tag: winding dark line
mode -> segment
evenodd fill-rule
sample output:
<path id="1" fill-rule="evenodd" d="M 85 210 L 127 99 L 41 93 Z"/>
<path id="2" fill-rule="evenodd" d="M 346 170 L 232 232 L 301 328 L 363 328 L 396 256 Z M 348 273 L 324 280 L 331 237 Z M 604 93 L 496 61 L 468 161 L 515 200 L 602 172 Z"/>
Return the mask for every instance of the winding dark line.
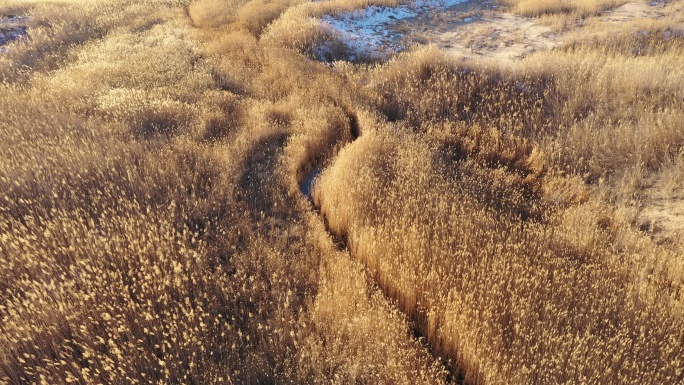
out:
<path id="1" fill-rule="evenodd" d="M 457 367 L 450 361 L 438 355 L 426 332 L 426 324 L 420 320 L 410 317 L 388 293 L 387 289 L 381 285 L 376 281 L 375 283 L 389 302 L 395 303 L 397 308 L 410 322 L 410 330 L 413 338 L 419 342 L 429 353 L 433 357 L 438 360 L 443 365 L 447 372 L 446 384 L 470 385 L 466 382 L 465 369 Z M 329 234 L 333 242 L 340 251 L 346 251 L 353 259 L 354 257 L 346 236 L 341 236 L 332 231 L 329 225 L 328 218 L 315 203 L 312 196 L 313 185 L 323 170 L 320 166 L 314 166 L 309 174 L 304 177 L 300 184 L 300 190 L 323 223 L 327 233 Z M 352 144 L 361 134 L 359 123 L 355 114 L 348 114 L 351 132 L 354 140 L 346 145 Z"/>

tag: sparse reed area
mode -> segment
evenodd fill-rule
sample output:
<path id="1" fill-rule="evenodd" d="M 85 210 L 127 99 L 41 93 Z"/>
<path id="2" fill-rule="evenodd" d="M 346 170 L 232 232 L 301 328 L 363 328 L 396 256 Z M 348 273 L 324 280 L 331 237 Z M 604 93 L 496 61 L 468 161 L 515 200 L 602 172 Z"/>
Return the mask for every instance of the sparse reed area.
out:
<path id="1" fill-rule="evenodd" d="M 416 49 L 377 65 L 314 61 L 321 46 L 334 59 L 341 44 L 319 26 L 316 17 L 374 4 L 393 5 L 393 1 L 145 0 L 68 1 L 12 0 L 0 6 L 0 15 L 29 15 L 28 37 L 10 43 L 0 55 L 0 321 L 0 384 L 127 384 L 138 383 L 181 384 L 435 384 L 454 383 L 481 384 L 678 384 L 684 382 L 684 261 L 681 242 L 641 216 L 654 188 L 673 199 L 680 196 L 684 171 L 684 31 L 680 20 L 681 0 L 667 3 L 671 16 L 652 23 L 626 23 L 618 30 L 602 30 L 600 24 L 557 50 L 537 53 L 512 64 L 497 66 L 453 61 L 433 47 Z M 622 3 L 561 2 L 526 12 L 521 2 L 507 4 L 524 15 L 582 12 L 588 26 L 599 10 Z M 299 188 L 313 169 L 324 170 L 313 183 L 312 204 Z"/>

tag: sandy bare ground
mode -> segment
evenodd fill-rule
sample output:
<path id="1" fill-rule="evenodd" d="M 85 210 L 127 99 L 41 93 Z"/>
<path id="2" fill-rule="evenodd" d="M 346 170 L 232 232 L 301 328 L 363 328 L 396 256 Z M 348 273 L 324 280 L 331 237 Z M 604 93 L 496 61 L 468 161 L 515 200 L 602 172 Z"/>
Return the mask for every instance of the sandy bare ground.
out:
<path id="1" fill-rule="evenodd" d="M 673 189 L 668 185 L 672 182 L 667 178 L 658 178 L 648 187 L 641 192 L 642 206 L 637 221 L 640 229 L 650 234 L 652 238 L 656 243 L 663 244 L 669 244 L 676 247 L 680 247 L 684 246 L 684 189 Z"/>
<path id="2" fill-rule="evenodd" d="M 632 0 L 621 6 L 606 12 L 600 17 L 601 21 L 608 23 L 616 23 L 641 19 L 660 19 L 666 15 L 664 9 L 667 4 L 667 1 L 636 1 Z"/>
<path id="3" fill-rule="evenodd" d="M 484 12 L 481 17 L 459 29 L 440 33 L 435 36 L 435 43 L 447 52 L 457 57 L 468 58 L 480 57 L 497 60 L 514 59 L 520 58 L 537 51 L 550 49 L 562 43 L 562 37 L 558 33 L 554 33 L 550 27 L 541 24 L 536 20 L 507 13 L 489 12 Z"/>
<path id="4" fill-rule="evenodd" d="M 599 27 L 603 24 L 608 25 L 643 19 L 658 20 L 666 15 L 666 1 L 631 0 L 623 5 L 584 20 L 578 20 L 569 28 L 559 28 L 547 19 L 525 17 L 482 7 L 478 10 L 461 14 L 454 13 L 452 18 L 437 18 L 418 26 L 417 31 L 409 34 L 406 40 L 424 44 L 435 44 L 450 54 L 463 60 L 480 59 L 501 61 L 519 59 L 538 51 L 548 50 L 561 45 L 570 39 L 583 33 L 586 26 Z"/>

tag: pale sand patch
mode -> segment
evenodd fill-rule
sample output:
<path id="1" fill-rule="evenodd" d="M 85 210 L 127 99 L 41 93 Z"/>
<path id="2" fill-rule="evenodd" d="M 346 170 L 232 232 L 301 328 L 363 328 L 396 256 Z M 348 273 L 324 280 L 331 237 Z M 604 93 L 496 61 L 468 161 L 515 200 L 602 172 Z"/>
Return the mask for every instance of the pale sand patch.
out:
<path id="1" fill-rule="evenodd" d="M 666 16 L 666 12 L 664 10 L 667 4 L 665 1 L 636 1 L 632 0 L 623 5 L 611 10 L 606 11 L 600 18 L 601 21 L 607 23 L 612 23 L 629 21 L 641 19 L 659 19 Z"/>
<path id="2" fill-rule="evenodd" d="M 668 244 L 678 248 L 684 246 L 684 187 L 672 180 L 671 175 L 661 175 L 651 181 L 648 186 L 640 192 L 641 200 L 641 210 L 637 218 L 637 223 L 640 229 L 650 234 L 651 238 L 658 244 Z"/>
<path id="3" fill-rule="evenodd" d="M 554 31 L 549 27 L 541 24 L 538 20 L 506 13 L 490 12 L 485 12 L 480 20 L 476 20 L 458 29 L 437 34 L 433 41 L 446 52 L 457 57 L 466 58 L 482 58 L 500 60 L 518 59 L 537 51 L 550 49 L 562 44 L 562 36 Z"/>
<path id="4" fill-rule="evenodd" d="M 538 51 L 550 50 L 571 41 L 596 29 L 614 28 L 619 23 L 642 20 L 658 20 L 670 15 L 674 11 L 667 8 L 669 2 L 661 1 L 630 0 L 625 4 L 596 16 L 578 20 L 567 29 L 552 28 L 553 24 L 543 18 L 533 18 L 520 16 L 504 12 L 489 10 L 478 12 L 466 22 L 460 20 L 437 23 L 431 28 L 411 33 L 406 39 L 424 44 L 435 44 L 448 53 L 461 60 L 479 59 L 499 62 L 519 59 Z"/>

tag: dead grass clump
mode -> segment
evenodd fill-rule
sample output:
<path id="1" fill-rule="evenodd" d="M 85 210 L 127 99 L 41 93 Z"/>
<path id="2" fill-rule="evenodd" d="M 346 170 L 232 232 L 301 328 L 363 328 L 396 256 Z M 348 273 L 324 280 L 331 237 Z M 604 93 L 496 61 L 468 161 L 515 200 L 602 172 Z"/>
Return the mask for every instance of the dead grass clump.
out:
<path id="1" fill-rule="evenodd" d="M 679 52 L 680 54 L 684 48 L 684 30 L 672 27 L 669 23 L 664 23 L 660 26 L 658 22 L 642 25 L 635 22 L 633 25 L 620 26 L 621 32 L 606 33 L 603 31 L 594 31 L 593 36 L 583 36 L 581 44 L 575 44 L 586 49 L 590 47 L 608 53 L 627 56 L 649 56 L 654 57 L 660 55 L 665 55 Z M 565 49 L 569 50 L 573 49 L 573 43 L 569 43 Z"/>
<path id="2" fill-rule="evenodd" d="M 215 28 L 227 25 L 235 20 L 235 12 L 244 4 L 249 0 L 234 1 L 226 0 L 199 0 L 191 3 L 188 8 L 188 15 L 196 26 L 201 27 L 208 27 Z"/>
<path id="3" fill-rule="evenodd" d="M 399 3 L 395 0 L 379 0 L 375 1 L 361 0 L 338 0 L 322 2 L 305 3 L 290 2 L 288 8 L 263 31 L 262 40 L 268 44 L 277 47 L 286 47 L 302 53 L 311 58 L 327 62 L 332 62 L 341 58 L 348 57 L 349 49 L 334 32 L 323 28 L 318 18 L 325 15 L 356 11 L 362 8 L 375 5 L 382 6 L 395 6 Z"/>
<path id="4" fill-rule="evenodd" d="M 97 381 L 120 383 L 149 380 L 210 382 L 229 375 L 225 366 L 210 358 L 215 349 L 228 351 L 231 344 L 223 326 L 216 328 L 225 313 L 211 303 L 219 301 L 200 280 L 218 282 L 222 280 L 208 268 L 212 264 L 204 245 L 218 216 L 207 210 L 219 210 L 226 205 L 213 199 L 221 182 L 208 157 L 192 157 L 196 147 L 189 146 L 149 157 L 138 145 L 119 142 L 98 124 L 60 114 L 48 94 L 42 104 L 39 96 L 15 89 L 3 109 L 11 119 L 3 122 L 4 139 L 17 144 L 7 149 L 0 172 L 5 194 L 2 203 L 2 293 L 0 307 L 3 340 L 7 347 L 0 364 L 0 377 L 3 381 L 59 383 Z M 32 148 L 22 148 L 21 143 L 33 143 Z M 224 293 L 223 288 L 213 293 Z"/>
<path id="5" fill-rule="evenodd" d="M 336 380 L 346 383 L 378 383 L 411 384 L 417 383 L 436 384 L 445 382 L 446 372 L 442 366 L 431 357 L 419 341 L 410 338 L 411 332 L 404 316 L 383 297 L 382 293 L 369 282 L 364 268 L 357 262 L 352 262 L 347 254 L 332 250 L 323 267 L 319 292 L 313 305 L 311 323 L 320 332 L 306 339 L 297 362 L 304 368 L 298 382 L 303 383 L 316 382 L 321 376 L 318 372 L 333 374 Z M 370 342 L 375 349 L 365 349 Z M 361 365 L 367 368 L 377 368 L 377 370 L 364 370 Z"/>
<path id="6" fill-rule="evenodd" d="M 325 36 L 319 27 L 319 22 L 305 11 L 297 7 L 293 7 L 287 11 L 279 18 L 269 25 L 262 35 L 262 40 L 267 44 L 277 47 L 286 47 L 308 55 L 313 56 L 313 48 L 325 41 Z"/>
<path id="7" fill-rule="evenodd" d="M 94 23 L 86 17 L 86 13 L 77 7 L 57 6 L 48 11 L 43 9 L 42 11 L 51 14 L 44 19 L 39 16 L 33 16 L 27 32 L 28 38 L 19 40 L 11 44 L 12 48 L 0 56 L 0 80 L 4 82 L 15 82 L 26 80 L 27 74 L 33 71 L 47 71 L 57 68 L 67 57 L 67 47 L 80 44 L 101 34 L 102 30 Z M 38 11 L 38 15 L 43 13 Z"/>
<path id="8" fill-rule="evenodd" d="M 266 27 L 270 23 L 278 18 L 284 11 L 297 2 L 286 0 L 271 1 L 257 0 L 231 1 L 211 0 L 200 0 L 192 3 L 188 9 L 188 13 L 193 22 L 196 26 L 205 28 L 236 29 L 244 29 L 257 38 Z"/>
<path id="9" fill-rule="evenodd" d="M 187 131 L 192 119 L 192 112 L 190 108 L 182 103 L 166 99 L 160 99 L 159 96 L 141 91 L 121 89 L 115 89 L 102 97 L 99 103 L 101 112 L 107 117 L 127 124 L 135 136 L 148 137 L 157 134 L 174 134 L 183 129 Z"/>
<path id="10" fill-rule="evenodd" d="M 0 57 L 0 79 L 6 82 L 26 80 L 28 75 L 34 71 L 43 72 L 54 70 L 73 58 L 77 46 L 101 38 L 111 31 L 128 28 L 133 32 L 150 28 L 158 23 L 160 15 L 165 14 L 169 17 L 174 6 L 182 5 L 183 1 L 156 2 L 155 12 L 150 12 L 150 5 L 128 4 L 116 1 L 105 1 L 95 4 L 82 1 L 60 2 L 30 0 L 26 1 L 13 1 L 13 6 L 19 6 L 30 12 L 29 19 L 28 38 L 17 42 Z"/>
<path id="11" fill-rule="evenodd" d="M 507 79 L 502 73 L 456 66 L 432 46 L 406 55 L 401 55 L 387 65 L 379 68 L 371 77 L 372 89 L 379 92 L 383 98 L 379 107 L 383 109 L 391 120 L 405 119 L 416 127 L 427 126 L 433 122 L 446 121 L 460 121 L 470 124 L 496 127 L 503 132 L 532 136 L 545 129 L 546 121 L 542 107 L 544 87 L 544 83 L 531 78 Z"/>
<path id="12" fill-rule="evenodd" d="M 223 91 L 217 91 L 217 92 L 207 95 L 204 100 L 206 111 L 201 119 L 203 127 L 200 135 L 202 140 L 211 142 L 225 139 L 236 132 L 240 126 L 244 115 L 244 109 L 238 97 L 229 92 Z"/>
<path id="13" fill-rule="evenodd" d="M 129 63 L 144 81 L 127 83 L 129 87 L 110 88 L 112 83 L 125 80 L 114 72 L 100 72 L 101 82 L 90 82 L 88 91 L 58 97 L 75 76 L 92 77 L 109 58 L 105 47 L 88 59 L 66 66 L 49 78 L 40 78 L 32 85 L 3 85 L 3 138 L 7 144 L 0 169 L 0 177 L 6 193 L 2 199 L 2 279 L 0 305 L 4 349 L 0 365 L 0 382 L 40 382 L 58 384 L 76 381 L 116 383 L 146 382 L 253 383 L 286 375 L 276 368 L 291 357 L 296 321 L 311 282 L 282 270 L 286 259 L 297 261 L 290 252 L 275 251 L 256 239 L 250 213 L 255 209 L 234 199 L 242 152 L 219 146 L 203 147 L 184 135 L 162 141 L 126 134 L 144 128 L 184 127 L 190 116 L 201 116 L 202 110 L 161 93 L 159 89 L 176 79 L 172 70 L 162 75 L 144 66 L 145 59 L 176 60 L 173 52 L 137 45 Z M 233 100 L 187 95 L 215 111 L 232 105 Z M 98 96 L 102 114 L 82 116 L 83 96 Z M 316 271 L 304 262 L 294 265 L 303 271 Z M 197 88 L 183 86 L 182 92 L 197 92 Z M 290 237 L 286 244 L 300 244 Z M 14 267 L 22 272 L 12 277 Z"/>
<path id="14" fill-rule="evenodd" d="M 209 56 L 206 60 L 212 77 L 218 87 L 236 94 L 249 94 L 255 92 L 254 84 L 260 73 L 265 60 L 265 52 L 257 43 L 256 37 L 245 31 L 236 31 L 212 36 L 204 48 L 204 53 Z"/>
<path id="15" fill-rule="evenodd" d="M 311 82 L 317 79 L 324 79 L 325 66 L 319 62 L 314 62 L 291 50 L 273 47 L 269 47 L 266 53 L 269 57 L 267 64 L 263 68 L 262 73 L 254 84 L 254 90 L 259 97 L 269 101 L 286 100 L 293 95 L 302 94 L 317 94 L 321 96 L 326 94 L 328 90 L 324 87 L 313 89 L 309 86 Z"/>
<path id="16" fill-rule="evenodd" d="M 31 7 L 27 4 L 5 4 L 0 7 L 0 15 L 3 17 L 21 15 L 27 14 Z"/>
<path id="17" fill-rule="evenodd" d="M 262 32 L 271 22 L 275 20 L 289 7 L 295 2 L 288 0 L 275 1 L 259 0 L 251 0 L 239 9 L 236 14 L 236 18 L 239 24 L 243 26 L 255 36 L 259 36 Z"/>
<path id="18" fill-rule="evenodd" d="M 680 91 L 677 48 L 647 56 L 599 51 L 581 44 L 572 51 L 544 53 L 527 59 L 521 67 L 506 71 L 459 68 L 427 50 L 414 52 L 364 74 L 350 73 L 354 80 L 370 85 L 363 92 L 397 124 L 367 133 L 341 151 L 334 164 L 322 174 L 314 189 L 315 200 L 330 228 L 368 268 L 380 286 L 418 326 L 436 350 L 455 359 L 466 380 L 476 383 L 572 382 L 585 377 L 604 382 L 627 383 L 638 381 L 643 372 L 669 382 L 677 378 L 680 331 L 679 275 L 660 274 L 663 270 L 680 271 L 674 266 L 663 269 L 661 252 L 648 246 L 649 240 L 632 227 L 633 216 L 606 204 L 585 181 L 599 184 L 599 189 L 634 193 L 645 173 L 656 172 L 681 149 L 678 129 L 667 116 L 680 114 L 674 104 Z M 664 340 L 670 341 L 667 347 L 657 347 L 647 334 L 635 332 L 644 322 Z M 668 84 L 646 80 L 640 70 L 655 69 Z M 664 360 L 653 367 L 642 363 L 642 358 L 654 354 Z M 584 364 L 600 362 L 612 371 L 595 371 Z M 585 127 L 581 138 L 574 135 L 578 127 Z M 576 355 L 577 347 L 584 346 L 581 360 Z M 558 364 L 573 363 L 557 373 Z M 481 325 L 497 325 L 487 331 Z"/>
<path id="19" fill-rule="evenodd" d="M 290 180 L 290 193 L 294 195 L 300 194 L 299 187 L 300 182 L 316 167 L 321 167 L 322 163 L 331 156 L 345 144 L 352 140 L 351 125 L 350 118 L 341 109 L 330 106 L 322 106 L 315 110 L 300 110 L 292 123 L 294 134 L 289 139 L 285 151 L 285 157 L 288 161 L 286 165 L 287 175 Z"/>
<path id="20" fill-rule="evenodd" d="M 526 69 L 548 78 L 552 70 L 554 79 L 547 88 L 546 101 L 553 126 L 560 128 L 556 137 L 546 137 L 545 152 L 551 154 L 563 163 L 563 168 L 585 175 L 588 180 L 596 180 L 641 164 L 651 169 L 657 169 L 664 161 L 673 157 L 682 142 L 680 132 L 675 123 L 681 112 L 676 106 L 683 86 L 679 80 L 681 69 L 675 63 L 681 55 L 676 50 L 653 56 L 636 56 L 617 53 L 605 53 L 594 50 L 589 42 L 589 48 L 577 48 L 573 51 L 535 55 L 526 62 Z M 661 75 L 653 79 L 654 71 Z"/>
<path id="21" fill-rule="evenodd" d="M 257 38 L 245 30 L 237 30 L 226 33 L 222 33 L 217 36 L 212 36 L 212 38 L 205 47 L 205 52 L 209 55 L 221 55 L 230 57 L 235 60 L 239 59 L 244 60 L 247 64 L 260 65 L 262 61 L 263 57 L 260 56 L 261 50 L 257 43 Z"/>

